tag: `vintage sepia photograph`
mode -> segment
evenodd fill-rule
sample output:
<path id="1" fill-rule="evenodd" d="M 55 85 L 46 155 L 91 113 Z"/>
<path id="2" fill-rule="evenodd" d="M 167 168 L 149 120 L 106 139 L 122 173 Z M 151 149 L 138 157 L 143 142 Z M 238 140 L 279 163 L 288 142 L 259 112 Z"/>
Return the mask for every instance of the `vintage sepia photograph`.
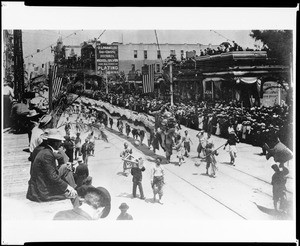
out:
<path id="1" fill-rule="evenodd" d="M 199 241 L 195 224 L 204 222 L 208 227 L 220 225 L 237 233 L 239 223 L 256 223 L 263 227 L 264 223 L 293 223 L 295 219 L 295 100 L 295 27 L 289 23 L 288 28 L 257 28 L 207 27 L 163 28 L 159 26 L 152 28 L 113 28 L 105 25 L 67 28 L 61 28 L 59 24 L 44 28 L 4 25 L 2 29 L 2 195 L 2 225 L 6 226 L 7 240 L 5 244 L 13 243 L 10 229 L 15 222 L 23 223 L 28 221 L 36 226 L 45 224 L 52 229 L 66 222 L 86 228 L 106 225 L 119 231 L 134 225 L 153 225 L 148 232 L 158 226 L 164 231 L 164 224 L 176 225 L 181 234 L 190 227 L 196 236 L 190 241 Z M 163 239 L 156 237 L 125 237 L 120 231 L 120 236 L 100 236 L 92 239 L 98 241 L 184 241 L 189 239 L 173 230 L 165 233 L 172 236 Z M 67 236 L 57 235 L 56 241 L 74 241 Z M 210 241 L 220 241 L 212 236 Z M 128 219 L 132 222 L 118 222 Z"/>

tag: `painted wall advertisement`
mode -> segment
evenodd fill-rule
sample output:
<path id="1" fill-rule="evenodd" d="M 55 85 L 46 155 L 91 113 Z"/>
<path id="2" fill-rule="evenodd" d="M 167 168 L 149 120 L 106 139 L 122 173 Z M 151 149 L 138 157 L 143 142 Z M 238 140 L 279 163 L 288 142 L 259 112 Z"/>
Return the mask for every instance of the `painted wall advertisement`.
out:
<path id="1" fill-rule="evenodd" d="M 97 44 L 96 54 L 97 64 L 97 75 L 101 75 L 108 74 L 106 75 L 118 73 L 119 71 L 118 47 L 117 45 L 99 44 Z"/>

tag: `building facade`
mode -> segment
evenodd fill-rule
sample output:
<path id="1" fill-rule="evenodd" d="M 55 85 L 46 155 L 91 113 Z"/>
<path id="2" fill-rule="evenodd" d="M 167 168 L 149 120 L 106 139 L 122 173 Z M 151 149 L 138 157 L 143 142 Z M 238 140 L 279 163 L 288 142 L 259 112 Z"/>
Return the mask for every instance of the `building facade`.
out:
<path id="1" fill-rule="evenodd" d="M 162 67 L 163 61 L 171 55 L 175 55 L 178 60 L 187 58 L 191 52 L 196 56 L 200 55 L 201 50 L 203 50 L 209 47 L 214 48 L 219 45 L 213 45 L 191 44 L 170 44 L 166 43 L 157 45 L 156 43 L 142 44 L 144 43 L 135 44 L 131 43 L 127 44 L 117 43 L 112 43 L 118 45 L 119 57 L 119 71 L 123 71 L 127 76 L 130 71 L 136 71 L 141 72 L 142 66 L 146 65 L 155 64 L 155 73 L 162 73 Z"/>

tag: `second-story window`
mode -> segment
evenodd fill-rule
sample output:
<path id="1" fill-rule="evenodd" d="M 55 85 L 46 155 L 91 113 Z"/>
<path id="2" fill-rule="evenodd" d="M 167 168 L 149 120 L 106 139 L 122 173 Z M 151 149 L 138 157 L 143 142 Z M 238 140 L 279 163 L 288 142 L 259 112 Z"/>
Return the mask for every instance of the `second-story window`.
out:
<path id="1" fill-rule="evenodd" d="M 181 50 L 181 57 L 185 56 L 184 55 L 184 50 Z"/>
<path id="2" fill-rule="evenodd" d="M 147 50 L 144 50 L 144 59 L 147 59 Z"/>
<path id="3" fill-rule="evenodd" d="M 156 64 L 156 72 L 159 73 L 160 73 L 160 64 Z"/>
<path id="4" fill-rule="evenodd" d="M 170 55 L 175 55 L 175 50 L 170 50 Z"/>
<path id="5" fill-rule="evenodd" d="M 159 50 L 157 50 L 157 59 L 161 59 L 161 51 Z"/>
<path id="6" fill-rule="evenodd" d="M 134 50 L 134 58 L 137 58 L 138 54 L 137 50 Z"/>

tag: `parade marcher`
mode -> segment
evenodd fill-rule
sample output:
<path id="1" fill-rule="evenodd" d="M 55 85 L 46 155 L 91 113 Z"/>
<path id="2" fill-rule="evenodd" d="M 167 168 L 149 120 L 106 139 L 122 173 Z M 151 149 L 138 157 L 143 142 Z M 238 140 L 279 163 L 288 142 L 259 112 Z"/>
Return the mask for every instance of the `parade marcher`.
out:
<path id="1" fill-rule="evenodd" d="M 79 207 L 69 210 L 61 211 L 55 214 L 53 220 L 96 220 L 107 217 L 109 213 L 110 209 L 110 194 L 105 188 L 101 187 L 96 188 L 90 185 L 84 192 L 83 197 L 84 197 L 82 203 Z"/>
<path id="2" fill-rule="evenodd" d="M 165 156 L 166 154 L 167 163 L 170 163 L 172 152 L 174 142 L 173 139 L 173 134 L 171 133 L 167 133 L 165 139 Z"/>
<path id="3" fill-rule="evenodd" d="M 89 139 L 85 139 L 85 143 L 82 145 L 81 150 L 83 160 L 84 164 L 88 165 L 88 158 L 90 154 L 89 151 L 90 153 L 89 146 Z"/>
<path id="4" fill-rule="evenodd" d="M 47 142 L 46 147 L 38 152 L 32 164 L 30 175 L 30 179 L 28 183 L 28 189 L 27 193 L 26 198 L 32 201 L 41 202 L 55 200 L 60 200 L 68 198 L 76 198 L 77 194 L 75 189 L 76 185 L 74 179 L 72 171 L 65 165 L 61 165 L 59 169 L 57 167 L 55 154 L 64 139 L 59 133 L 58 129 L 50 129 L 46 135 L 44 136 Z M 75 201 L 73 204 L 75 205 Z"/>
<path id="5" fill-rule="evenodd" d="M 159 195 L 159 199 L 158 202 L 162 204 L 163 204 L 162 200 L 163 192 L 163 187 L 165 183 L 164 180 L 164 170 L 162 166 L 161 165 L 162 159 L 159 157 L 157 157 L 156 160 L 156 165 L 152 168 L 151 173 L 151 186 L 153 190 L 154 198 L 153 196 L 153 201 L 156 202 L 156 197 L 157 193 Z"/>
<path id="6" fill-rule="evenodd" d="M 74 151 L 75 145 L 73 141 L 70 136 L 65 136 L 64 146 L 66 150 L 66 152 L 65 152 L 68 157 L 69 157 L 69 161 L 72 162 L 73 162 L 74 156 Z"/>
<path id="7" fill-rule="evenodd" d="M 89 143 L 88 147 L 89 151 L 89 155 L 94 156 L 95 146 L 95 141 L 94 132 L 92 131 L 88 136 L 87 138 L 89 139 Z"/>
<path id="8" fill-rule="evenodd" d="M 77 157 L 80 156 L 81 156 L 81 145 L 82 141 L 80 137 L 80 133 L 78 132 L 76 133 L 75 146 L 75 159 L 79 158 Z"/>
<path id="9" fill-rule="evenodd" d="M 65 128 L 66 134 L 71 128 L 71 123 L 68 116 L 67 118 L 66 116 Z"/>
<path id="10" fill-rule="evenodd" d="M 125 142 L 124 145 L 124 150 L 120 153 L 120 157 L 123 158 L 123 159 L 128 157 L 128 156 L 132 154 L 132 149 L 128 147 L 128 143 Z M 126 161 L 123 161 L 123 172 L 126 177 L 128 175 L 126 171 L 127 170 Z"/>
<path id="11" fill-rule="evenodd" d="M 216 169 L 217 171 L 215 155 L 219 154 L 214 149 L 213 143 L 208 143 L 206 146 L 205 150 L 206 166 L 206 174 L 209 175 L 209 169 L 211 166 L 211 172 L 210 176 L 214 178 L 216 177 Z"/>
<path id="12" fill-rule="evenodd" d="M 178 164 L 180 167 L 182 163 L 185 162 L 184 159 L 185 150 L 184 145 L 184 137 L 182 137 L 179 135 L 177 135 L 176 140 L 177 140 L 175 144 L 174 149 L 177 150 L 177 156 L 179 160 Z"/>
<path id="13" fill-rule="evenodd" d="M 189 135 L 187 130 L 185 130 L 185 135 L 183 139 L 184 143 L 184 149 L 185 151 L 184 156 L 189 157 L 190 147 L 190 143 L 192 143 L 193 145 L 193 143 Z"/>
<path id="14" fill-rule="evenodd" d="M 110 128 L 112 129 L 113 124 L 113 120 L 114 119 L 110 118 L 109 119 Z"/>
<path id="15" fill-rule="evenodd" d="M 126 203 L 122 203 L 119 207 L 119 208 L 121 211 L 120 215 L 117 218 L 117 220 L 133 220 L 133 218 L 128 212 L 127 214 L 127 209 L 128 211 L 129 207 Z"/>
<path id="16" fill-rule="evenodd" d="M 126 127 L 126 133 L 128 139 L 129 137 L 129 133 L 130 135 L 131 130 L 130 126 L 126 123 L 125 129 Z"/>
<path id="17" fill-rule="evenodd" d="M 131 132 L 133 136 L 133 138 L 137 140 L 139 135 L 138 134 L 138 130 L 134 128 L 134 130 L 133 128 Z"/>
<path id="18" fill-rule="evenodd" d="M 136 196 L 136 192 L 137 186 L 138 186 L 140 194 L 140 199 L 145 199 L 144 192 L 143 194 L 142 179 L 142 172 L 146 171 L 145 170 L 145 168 L 143 165 L 143 159 L 141 158 L 139 158 L 136 163 L 133 164 L 131 169 L 131 173 L 133 177 L 132 182 L 133 180 L 133 198 L 137 197 Z"/>
<path id="19" fill-rule="evenodd" d="M 139 134 L 141 145 L 143 145 L 143 141 L 145 137 L 145 133 L 142 129 L 141 131 L 140 129 Z"/>
<path id="20" fill-rule="evenodd" d="M 196 137 L 199 139 L 199 143 L 197 148 L 198 158 L 200 158 L 200 155 L 202 151 L 203 155 L 206 153 L 204 153 L 205 151 L 205 145 L 204 147 L 205 141 L 204 130 L 201 130 L 201 131 L 197 133 Z"/>
<path id="21" fill-rule="evenodd" d="M 235 165 L 235 158 L 237 157 L 237 153 L 236 144 L 239 143 L 239 140 L 237 136 L 233 130 L 229 132 L 229 137 L 223 149 L 225 150 L 226 146 L 229 145 L 229 152 L 231 160 L 230 161 L 230 165 L 231 163 L 234 167 Z"/>
<path id="22" fill-rule="evenodd" d="M 280 209 L 284 212 L 286 212 L 286 205 L 287 201 L 286 196 L 286 176 L 288 175 L 289 171 L 286 167 L 282 166 L 282 172 L 276 163 L 271 166 L 275 173 L 273 174 L 271 183 L 273 188 L 272 187 L 273 195 L 273 203 L 275 211 L 278 211 L 278 202 L 280 202 Z"/>

